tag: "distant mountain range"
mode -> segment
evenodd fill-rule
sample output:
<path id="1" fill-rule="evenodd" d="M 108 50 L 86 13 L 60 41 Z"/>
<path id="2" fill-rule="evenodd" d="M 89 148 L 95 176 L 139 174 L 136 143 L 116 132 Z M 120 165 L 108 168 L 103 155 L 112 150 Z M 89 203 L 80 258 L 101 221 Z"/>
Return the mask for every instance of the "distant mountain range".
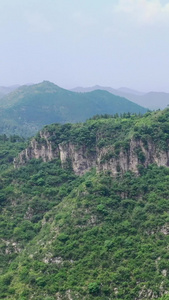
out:
<path id="1" fill-rule="evenodd" d="M 161 92 L 157 92 L 153 91 L 146 93 L 124 87 L 119 87 L 121 88 L 115 89 L 110 87 L 106 87 L 98 85 L 94 85 L 96 86 L 88 87 L 78 87 L 71 89 L 70 90 L 70 91 L 83 93 L 90 92 L 97 90 L 103 90 L 108 91 L 108 92 L 118 96 L 123 97 L 137 104 L 147 108 L 151 110 L 163 109 L 167 107 L 169 104 L 169 93 Z M 0 87 L 0 104 L 2 107 L 2 103 L 1 100 L 4 96 L 21 87 L 20 85 L 12 85 L 14 86 L 4 87 Z M 26 86 L 34 85 L 32 83 L 27 83 Z"/>
<path id="2" fill-rule="evenodd" d="M 71 122 L 69 123 L 81 122 L 97 114 L 113 114 L 117 113 L 121 114 L 126 112 L 135 113 L 144 113 L 148 110 L 124 98 L 103 90 L 97 90 L 85 93 L 78 93 L 64 89 L 48 81 L 45 81 L 39 84 L 20 87 L 11 93 L 0 99 L 0 133 L 13 134 L 19 134 L 23 136 L 30 136 L 34 134 L 45 125 L 58 122 L 58 123 L 62 123 Z"/>
<path id="3" fill-rule="evenodd" d="M 169 103 L 169 93 L 159 92 L 154 92 L 144 93 L 134 90 L 123 87 L 118 89 L 114 89 L 110 87 L 105 87 L 97 85 L 96 86 L 83 88 L 85 87 L 77 87 L 71 90 L 75 92 L 79 92 L 83 93 L 92 91 L 97 90 L 105 90 L 115 95 L 126 98 L 127 99 L 144 107 L 146 107 L 152 110 L 161 109 L 162 109 L 166 108 Z"/>
<path id="4" fill-rule="evenodd" d="M 86 92 L 90 92 L 96 90 L 105 90 L 115 95 L 122 96 L 130 94 L 135 95 L 144 95 L 144 93 L 134 90 L 124 87 L 118 88 L 120 89 L 115 89 L 110 87 L 106 87 L 97 85 L 90 87 L 78 87 L 71 89 L 71 91 L 84 93 Z"/>

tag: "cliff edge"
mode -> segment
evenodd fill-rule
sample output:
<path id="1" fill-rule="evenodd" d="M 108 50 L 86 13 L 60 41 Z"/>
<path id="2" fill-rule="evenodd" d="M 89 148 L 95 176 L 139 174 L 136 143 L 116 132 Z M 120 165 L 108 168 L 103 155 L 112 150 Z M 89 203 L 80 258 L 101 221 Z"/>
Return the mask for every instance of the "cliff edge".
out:
<path id="1" fill-rule="evenodd" d="M 168 123 L 168 108 L 167 110 L 148 113 L 144 116 L 126 115 L 121 117 L 117 117 L 98 118 L 90 120 L 85 123 L 60 125 L 58 124 L 47 126 L 31 141 L 27 149 L 23 150 L 14 161 L 15 168 L 25 164 L 32 159 L 41 159 L 45 162 L 55 159 L 60 159 L 62 166 L 65 167 L 69 163 L 76 175 L 82 175 L 94 167 L 99 171 L 109 171 L 113 175 L 122 174 L 129 171 L 139 174 L 138 166 L 146 167 L 150 164 L 156 163 L 159 166 L 169 166 L 169 142 Z M 160 139 L 157 138 L 160 133 Z"/>

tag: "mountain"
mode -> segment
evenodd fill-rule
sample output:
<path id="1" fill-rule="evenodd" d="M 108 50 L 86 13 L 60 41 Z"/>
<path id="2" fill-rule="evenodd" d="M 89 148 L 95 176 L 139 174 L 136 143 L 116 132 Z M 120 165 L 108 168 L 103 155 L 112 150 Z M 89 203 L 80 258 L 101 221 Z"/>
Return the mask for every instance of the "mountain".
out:
<path id="1" fill-rule="evenodd" d="M 169 108 L 163 111 L 149 112 L 142 116 L 125 114 L 121 117 L 102 117 L 96 116 L 84 123 L 70 124 L 54 124 L 46 126 L 30 141 L 26 141 L 16 136 L 7 137 L 4 135 L 0 136 L 0 200 L 1 204 L 0 227 L 1 242 L 0 249 L 0 299 L 17 300 L 43 299 L 48 300 L 81 300 L 106 300 L 110 299 L 129 300 L 152 299 L 169 300 L 169 265 L 168 261 L 169 229 L 169 187 L 168 183 L 169 175 Z"/>
<path id="2" fill-rule="evenodd" d="M 115 96 L 108 92 L 99 90 L 87 93 L 76 93 L 63 89 L 52 83 L 46 81 L 39 84 L 28 86 L 23 86 L 11 93 L 1 99 L 0 104 L 0 133 L 13 134 L 18 134 L 24 136 L 30 136 L 34 134 L 45 125 L 58 122 L 61 123 L 71 122 L 71 123 L 84 121 L 96 114 L 111 114 L 128 112 L 133 113 L 144 113 L 148 110 L 124 98 Z"/>
<path id="3" fill-rule="evenodd" d="M 126 98 L 127 99 L 136 103 L 141 106 L 149 108 L 151 110 L 163 109 L 167 107 L 169 104 L 169 93 L 159 92 L 155 92 L 143 93 L 130 89 L 123 87 L 118 89 L 114 89 L 110 87 L 106 87 L 95 85 L 97 86 L 89 87 L 85 88 L 79 87 L 72 89 L 72 91 L 86 93 L 84 92 L 94 91 L 98 89 L 103 90 L 105 90 L 115 95 Z"/>

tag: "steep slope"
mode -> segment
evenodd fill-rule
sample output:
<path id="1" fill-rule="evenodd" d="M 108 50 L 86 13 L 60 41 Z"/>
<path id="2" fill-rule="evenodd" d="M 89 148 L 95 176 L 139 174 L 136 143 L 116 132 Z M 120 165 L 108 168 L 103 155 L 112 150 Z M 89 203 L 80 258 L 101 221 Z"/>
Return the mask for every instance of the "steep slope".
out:
<path id="1" fill-rule="evenodd" d="M 134 113 L 145 113 L 146 109 L 135 104 L 127 100 L 128 99 L 118 97 L 111 94 L 106 91 L 96 91 L 84 94 L 71 92 L 61 88 L 49 82 L 44 82 L 37 85 L 21 87 L 1 100 L 0 123 L 0 133 L 13 133 L 23 135 L 32 135 L 34 134 L 45 125 L 58 122 L 61 123 L 71 122 L 71 123 L 84 121 L 88 118 L 98 114 L 111 114 L 127 112 Z"/>
<path id="2" fill-rule="evenodd" d="M 59 125 L 55 124 L 47 126 L 32 140 L 24 151 L 17 155 L 15 162 L 17 168 L 13 169 L 11 160 L 5 160 L 5 146 L 8 151 L 9 157 L 14 157 L 13 148 L 18 153 L 23 146 L 18 138 L 7 140 L 2 136 L 0 154 L 3 158 L 5 167 L 0 168 L 0 188 L 1 214 L 0 218 L 1 238 L 0 257 L 1 264 L 0 299 L 23 300 L 37 299 L 54 300 L 95 300 L 107 300 L 112 299 L 127 300 L 152 299 L 169 300 L 169 266 L 168 262 L 169 228 L 169 219 L 168 215 L 169 207 L 169 165 L 167 160 L 169 148 L 169 109 L 162 111 L 147 113 L 143 116 L 137 116 L 126 114 L 121 117 L 96 117 L 84 123 Z M 130 157 L 131 147 L 131 140 L 136 142 L 133 152 L 135 159 L 129 160 L 127 165 L 135 168 L 123 169 L 119 158 L 122 152 L 126 157 Z M 97 163 L 98 152 L 100 156 L 100 167 Z M 80 161 L 80 172 L 75 169 Z M 114 170 L 115 161 L 119 163 Z"/>
<path id="3" fill-rule="evenodd" d="M 157 298 L 169 291 L 168 245 L 169 241 L 168 216 L 166 212 L 169 208 L 168 189 L 168 169 L 153 167 L 147 169 L 141 177 L 136 177 L 129 173 L 122 178 L 114 180 L 108 175 L 89 173 L 79 181 L 73 179 L 72 175 L 62 171 L 56 163 L 30 165 L 18 173 L 13 173 L 16 182 L 10 184 L 10 194 L 5 193 L 9 204 L 4 207 L 2 216 L 3 226 L 7 223 L 5 232 L 2 232 L 3 242 L 1 247 L 3 268 L 4 273 L 1 277 L 1 299 L 16 299 L 65 299 L 117 299 L 150 299 Z"/>

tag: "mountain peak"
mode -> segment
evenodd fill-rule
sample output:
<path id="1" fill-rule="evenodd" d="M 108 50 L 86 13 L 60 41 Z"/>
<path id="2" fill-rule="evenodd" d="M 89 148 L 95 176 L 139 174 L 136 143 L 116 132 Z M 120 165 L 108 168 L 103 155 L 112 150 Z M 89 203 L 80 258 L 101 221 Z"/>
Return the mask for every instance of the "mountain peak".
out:
<path id="1" fill-rule="evenodd" d="M 61 87 L 60 87 L 54 83 L 46 80 L 45 80 L 41 82 L 35 85 L 35 86 L 44 87 L 48 87 L 57 88 L 61 89 Z"/>

